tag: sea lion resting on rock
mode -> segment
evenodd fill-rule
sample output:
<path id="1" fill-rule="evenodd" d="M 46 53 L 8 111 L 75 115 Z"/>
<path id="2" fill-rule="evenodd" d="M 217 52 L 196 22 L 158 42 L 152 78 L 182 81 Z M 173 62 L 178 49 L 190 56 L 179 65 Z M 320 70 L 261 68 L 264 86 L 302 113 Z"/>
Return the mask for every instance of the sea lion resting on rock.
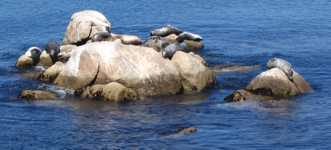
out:
<path id="1" fill-rule="evenodd" d="M 17 61 L 16 63 L 16 67 L 20 68 L 23 67 L 31 67 L 37 65 L 40 59 L 41 52 L 42 50 L 38 47 L 30 47 L 25 53 L 25 54 L 20 56 Z"/>
<path id="2" fill-rule="evenodd" d="M 270 59 L 267 63 L 267 67 L 268 69 L 277 68 L 281 69 L 287 76 L 292 82 L 293 80 L 293 69 L 291 64 L 287 61 L 283 59 L 279 58 L 274 58 Z"/>
<path id="3" fill-rule="evenodd" d="M 33 64 L 31 65 L 35 65 L 39 62 L 40 56 L 42 52 L 42 50 L 38 47 L 30 47 L 25 54 L 25 55 L 31 57 L 29 58 L 33 58 L 32 59 Z"/>
<path id="4" fill-rule="evenodd" d="M 91 39 L 92 41 L 93 42 L 106 41 L 110 40 L 112 36 L 111 35 L 109 32 L 99 32 L 95 34 L 94 34 Z"/>
<path id="5" fill-rule="evenodd" d="M 200 41 L 202 41 L 203 40 L 201 36 L 190 32 L 184 32 L 180 34 L 179 35 L 176 40 L 180 43 L 184 41 L 185 40 Z"/>
<path id="6" fill-rule="evenodd" d="M 48 42 L 45 49 L 48 54 L 49 54 L 51 58 L 53 63 L 54 63 L 58 60 L 58 56 L 60 52 L 60 46 L 57 42 L 53 41 L 49 41 L 51 42 Z"/>
<path id="7" fill-rule="evenodd" d="M 163 27 L 162 28 L 156 29 L 152 31 L 151 31 L 150 35 L 153 36 L 159 36 L 163 37 L 167 36 L 171 34 L 175 34 L 178 35 L 182 33 L 183 32 L 179 29 L 171 25 L 167 25 Z"/>

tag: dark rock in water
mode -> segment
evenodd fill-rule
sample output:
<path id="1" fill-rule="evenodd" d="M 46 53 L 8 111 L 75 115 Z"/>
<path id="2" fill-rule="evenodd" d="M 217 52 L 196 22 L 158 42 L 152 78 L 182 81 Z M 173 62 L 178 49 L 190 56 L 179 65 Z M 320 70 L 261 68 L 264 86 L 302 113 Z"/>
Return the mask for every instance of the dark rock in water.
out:
<path id="1" fill-rule="evenodd" d="M 194 133 L 198 131 L 197 128 L 193 127 L 185 127 L 187 128 L 182 128 L 178 130 L 178 134 L 190 134 Z"/>
<path id="2" fill-rule="evenodd" d="M 159 36 L 163 37 L 167 36 L 171 34 L 175 34 L 177 35 L 183 32 L 179 29 L 171 25 L 167 25 L 161 28 L 156 29 L 152 31 L 151 31 L 150 35 L 153 36 Z"/>
<path id="3" fill-rule="evenodd" d="M 233 92 L 233 93 L 223 99 L 227 102 L 241 102 L 249 100 L 270 100 L 274 99 L 273 97 L 269 96 L 258 95 L 251 92 L 247 90 L 243 89 L 239 90 L 237 90 Z"/>
<path id="4" fill-rule="evenodd" d="M 37 90 L 23 90 L 20 95 L 21 98 L 29 100 L 55 100 L 57 98 L 56 94 L 52 93 L 52 92 Z"/>

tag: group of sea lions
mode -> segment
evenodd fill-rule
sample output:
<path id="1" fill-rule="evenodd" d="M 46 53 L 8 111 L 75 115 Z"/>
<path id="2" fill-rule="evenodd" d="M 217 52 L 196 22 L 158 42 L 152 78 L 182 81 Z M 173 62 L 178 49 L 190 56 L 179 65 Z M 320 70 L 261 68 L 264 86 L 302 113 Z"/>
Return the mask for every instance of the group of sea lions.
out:
<path id="1" fill-rule="evenodd" d="M 165 58 L 171 59 L 173 55 L 174 55 L 176 51 L 193 52 L 203 47 L 202 41 L 202 37 L 196 34 L 189 32 L 187 32 L 183 31 L 176 27 L 171 25 L 167 25 L 165 26 L 151 31 L 149 39 L 144 42 L 144 46 L 151 47 L 155 49 L 160 52 L 161 52 L 162 56 Z"/>
<path id="2" fill-rule="evenodd" d="M 139 45 L 141 46 L 150 47 L 154 49 L 158 52 L 166 59 L 171 59 L 177 51 L 181 51 L 189 53 L 192 52 L 196 52 L 204 46 L 202 42 L 203 38 L 199 35 L 189 32 L 184 31 L 172 25 L 166 25 L 150 32 L 150 36 L 147 40 L 143 42 L 139 38 L 133 38 L 134 40 L 130 41 L 132 38 L 126 43 L 123 39 L 123 35 L 114 34 L 109 31 L 104 31 L 98 32 L 91 36 L 87 43 L 92 42 L 113 41 L 117 39 L 121 39 L 122 43 L 125 44 Z M 60 48 L 61 45 L 54 41 L 49 41 L 46 45 L 44 49 L 34 46 L 28 49 L 23 56 L 27 57 L 31 60 L 30 65 L 33 66 L 39 65 L 40 59 L 42 54 L 45 53 L 48 55 L 51 60 L 52 64 L 54 64 L 58 61 L 65 62 L 65 60 L 68 60 L 67 56 L 63 56 L 67 58 L 62 60 L 62 55 Z M 268 69 L 278 68 L 285 74 L 290 81 L 294 83 L 293 78 L 294 71 L 291 64 L 287 61 L 283 59 L 279 58 L 273 58 L 268 61 L 266 65 Z M 17 62 L 17 67 L 21 67 L 19 62 Z M 244 90 L 238 90 L 239 92 Z M 129 35 L 124 35 L 126 36 L 131 36 Z M 245 93 L 246 92 L 240 92 Z"/>
<path id="3" fill-rule="evenodd" d="M 30 47 L 25 53 L 25 54 L 20 57 L 16 65 L 18 67 L 27 67 L 39 65 L 37 64 L 40 63 L 41 59 L 41 55 L 44 53 L 49 56 L 51 63 L 53 64 L 60 59 L 60 46 L 57 42 L 53 41 L 49 41 L 44 48 L 45 49 L 36 46 Z M 28 60 L 28 62 L 22 63 L 20 63 L 20 58 L 25 58 L 23 59 Z"/>

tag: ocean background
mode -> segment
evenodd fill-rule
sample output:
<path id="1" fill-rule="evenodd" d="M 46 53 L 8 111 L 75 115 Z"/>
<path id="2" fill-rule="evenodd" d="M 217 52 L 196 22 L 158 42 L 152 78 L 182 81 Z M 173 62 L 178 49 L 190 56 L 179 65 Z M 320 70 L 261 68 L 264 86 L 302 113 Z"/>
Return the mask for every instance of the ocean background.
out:
<path id="1" fill-rule="evenodd" d="M 101 0 L 94 1 L 90 0 L 2 0 L 0 7 L 0 149 L 182 149 L 324 149 L 331 149 L 331 70 L 331 1 L 325 0 L 272 0 L 258 0 L 254 1 L 240 0 Z M 16 60 L 29 46 L 43 46 L 50 40 L 62 41 L 67 26 L 73 13 L 84 9 L 93 9 L 101 12 L 113 23 L 113 33 L 137 35 L 143 39 L 147 38 L 151 30 L 167 24 L 172 24 L 182 29 L 199 34 L 204 38 L 205 49 L 201 50 L 201 54 L 211 66 L 221 64 L 260 65 L 260 69 L 247 73 L 226 73 L 217 75 L 218 82 L 216 86 L 199 94 L 149 98 L 143 101 L 124 104 L 116 104 L 108 102 L 70 98 L 51 101 L 25 101 L 17 97 L 22 89 L 37 89 L 43 87 L 42 83 L 23 77 L 15 67 Z M 281 101 L 230 103 L 225 103 L 223 98 L 235 90 L 246 86 L 252 78 L 265 69 L 266 61 L 274 56 L 288 60 L 301 75 L 312 85 L 314 92 Z M 194 134 L 183 135 L 175 134 L 177 129 L 184 127 L 195 127 L 199 130 Z"/>

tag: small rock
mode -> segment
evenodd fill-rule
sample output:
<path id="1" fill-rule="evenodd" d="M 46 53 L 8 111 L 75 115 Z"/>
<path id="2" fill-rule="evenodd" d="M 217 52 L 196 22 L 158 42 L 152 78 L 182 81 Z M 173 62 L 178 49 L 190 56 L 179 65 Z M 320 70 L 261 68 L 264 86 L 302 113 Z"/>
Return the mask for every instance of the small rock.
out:
<path id="1" fill-rule="evenodd" d="M 37 90 L 23 90 L 20 95 L 20 97 L 28 100 L 53 100 L 57 98 L 56 94 L 52 93 L 52 92 Z"/>
<path id="2" fill-rule="evenodd" d="M 52 82 L 54 79 L 55 81 L 55 79 L 63 69 L 64 67 L 64 63 L 57 61 L 59 62 L 57 62 L 42 73 L 40 79 L 41 80 L 45 82 Z"/>
<path id="3" fill-rule="evenodd" d="M 40 60 L 38 64 L 38 65 L 43 66 L 46 68 L 47 68 L 53 65 L 53 63 L 52 59 L 49 54 L 45 51 L 43 51 L 40 56 Z"/>
<path id="4" fill-rule="evenodd" d="M 179 134 L 191 134 L 197 132 L 197 128 L 193 127 L 186 127 L 188 128 L 183 128 L 178 131 Z"/>

